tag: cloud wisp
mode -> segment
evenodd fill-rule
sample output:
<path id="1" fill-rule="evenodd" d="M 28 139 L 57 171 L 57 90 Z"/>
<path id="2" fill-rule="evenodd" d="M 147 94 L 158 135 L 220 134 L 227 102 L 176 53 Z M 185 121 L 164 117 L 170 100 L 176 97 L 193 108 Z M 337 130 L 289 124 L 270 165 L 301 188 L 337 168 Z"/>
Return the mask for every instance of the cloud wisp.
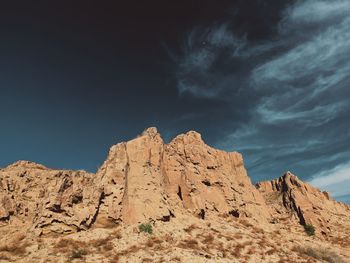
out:
<path id="1" fill-rule="evenodd" d="M 350 163 L 343 164 L 329 170 L 327 170 L 319 174 L 309 181 L 311 184 L 322 189 L 332 192 L 334 197 L 350 196 L 350 187 L 349 189 L 350 181 Z"/>
<path id="2" fill-rule="evenodd" d="M 228 23 L 218 24 L 205 28 L 197 27 L 189 35 L 185 44 L 183 55 L 178 62 L 177 78 L 179 92 L 202 98 L 221 99 L 232 105 L 229 110 L 241 112 L 245 117 L 240 123 L 231 120 L 233 129 L 227 131 L 227 137 L 218 142 L 219 146 L 229 149 L 231 145 L 245 154 L 248 167 L 252 176 L 257 180 L 271 178 L 288 169 L 298 172 L 305 179 L 319 175 L 324 177 L 323 171 L 328 171 L 334 167 L 347 163 L 350 157 L 349 151 L 350 143 L 349 136 L 350 124 L 348 120 L 350 111 L 350 2 L 346 0 L 306 0 L 297 1 L 281 11 L 281 19 L 277 25 L 272 25 L 277 29 L 274 35 L 262 40 L 252 42 L 247 36 L 235 34 L 235 25 Z M 242 96 L 246 99 L 245 103 L 239 103 L 239 109 L 235 106 Z M 345 168 L 346 175 L 350 178 L 350 171 Z M 335 179 L 339 176 L 337 172 L 332 172 Z M 345 183 L 350 189 L 350 179 Z"/>

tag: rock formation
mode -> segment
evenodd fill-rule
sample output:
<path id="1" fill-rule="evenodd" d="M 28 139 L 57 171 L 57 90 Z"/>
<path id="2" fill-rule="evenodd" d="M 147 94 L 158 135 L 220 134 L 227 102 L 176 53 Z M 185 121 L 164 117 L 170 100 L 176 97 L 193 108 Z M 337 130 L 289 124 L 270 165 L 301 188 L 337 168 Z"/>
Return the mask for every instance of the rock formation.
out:
<path id="1" fill-rule="evenodd" d="M 55 170 L 29 161 L 19 161 L 0 170 L 0 262 L 141 262 L 321 262 L 330 259 L 334 262 L 344 263 L 350 256 L 350 207 L 332 200 L 329 195 L 300 180 L 289 172 L 278 179 L 253 185 L 245 169 L 242 155 L 236 152 L 224 152 L 206 145 L 199 134 L 193 131 L 178 136 L 166 145 L 155 128 L 149 128 L 135 139 L 112 146 L 106 160 L 95 174 L 83 171 Z M 304 224 L 312 224 L 316 230 L 316 236 L 308 236 L 303 229 Z M 146 228 L 155 228 L 152 235 L 143 232 L 138 227 L 142 222 Z"/>
<path id="2" fill-rule="evenodd" d="M 338 215 L 345 215 L 350 214 L 350 207 L 331 199 L 329 193 L 320 191 L 307 183 L 302 182 L 298 177 L 289 172 L 287 172 L 280 178 L 270 181 L 258 183 L 256 186 L 263 195 L 268 205 L 273 207 L 275 218 L 289 216 L 296 218 L 303 225 L 310 224 L 316 227 L 316 230 L 321 232 L 323 235 L 327 235 L 331 230 L 332 223 L 331 219 Z"/>
<path id="3" fill-rule="evenodd" d="M 241 153 L 220 151 L 206 145 L 199 134 L 193 131 L 178 136 L 168 144 L 164 143 L 156 128 L 148 128 L 139 137 L 127 142 L 123 142 L 111 147 L 107 158 L 96 174 L 79 171 L 53 170 L 32 162 L 20 161 L 0 170 L 0 224 L 34 230 L 39 234 L 73 232 L 90 228 L 94 224 L 110 222 L 114 223 L 135 224 L 152 221 L 169 221 L 181 214 L 193 215 L 198 218 L 205 219 L 220 216 L 228 216 L 238 218 L 250 218 L 260 223 L 269 222 L 272 218 L 283 214 L 295 216 L 302 224 L 312 223 L 325 233 L 330 229 L 330 214 L 349 212 L 349 207 L 329 199 L 329 194 L 323 193 L 309 185 L 302 182 L 295 176 L 288 173 L 282 177 L 273 181 L 260 183 L 255 187 L 247 175 Z"/>
<path id="4" fill-rule="evenodd" d="M 0 221 L 19 227 L 22 226 L 29 229 L 36 229 L 42 232 L 48 232 L 52 231 L 59 232 L 74 231 L 89 228 L 94 221 L 102 192 L 93 185 L 94 174 L 88 173 L 84 171 L 75 171 L 55 170 L 49 169 L 41 165 L 25 161 L 20 161 L 0 170 Z"/>
<path id="5" fill-rule="evenodd" d="M 101 178 L 101 184 L 104 189 L 105 200 L 100 213 L 100 217 L 110 217 L 117 221 L 122 221 L 126 223 L 138 223 L 153 220 L 161 220 L 168 221 L 178 213 L 190 213 L 203 218 L 212 214 L 231 214 L 238 217 L 243 216 L 266 220 L 269 216 L 263 198 L 252 184 L 245 170 L 242 157 L 239 153 L 228 153 L 211 148 L 205 144 L 198 133 L 192 131 L 177 137 L 168 144 L 164 144 L 163 140 L 155 128 L 149 128 L 139 137 L 126 143 L 121 143 L 112 147 L 107 159 L 97 173 L 97 178 Z"/>

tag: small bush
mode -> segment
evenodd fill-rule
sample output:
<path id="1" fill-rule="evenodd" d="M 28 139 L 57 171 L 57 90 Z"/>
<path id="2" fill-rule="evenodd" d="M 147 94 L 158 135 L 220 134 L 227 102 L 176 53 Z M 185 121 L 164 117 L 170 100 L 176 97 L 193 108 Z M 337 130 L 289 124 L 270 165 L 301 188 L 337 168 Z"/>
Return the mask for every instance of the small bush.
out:
<path id="1" fill-rule="evenodd" d="M 140 232 L 144 232 L 150 234 L 154 233 L 153 232 L 153 229 L 151 224 L 149 223 L 145 223 L 147 224 L 143 224 L 139 225 L 139 228 Z"/>
<path id="2" fill-rule="evenodd" d="M 314 226 L 310 224 L 305 224 L 307 225 L 304 225 L 305 232 L 310 236 L 314 236 L 315 234 L 315 228 Z"/>

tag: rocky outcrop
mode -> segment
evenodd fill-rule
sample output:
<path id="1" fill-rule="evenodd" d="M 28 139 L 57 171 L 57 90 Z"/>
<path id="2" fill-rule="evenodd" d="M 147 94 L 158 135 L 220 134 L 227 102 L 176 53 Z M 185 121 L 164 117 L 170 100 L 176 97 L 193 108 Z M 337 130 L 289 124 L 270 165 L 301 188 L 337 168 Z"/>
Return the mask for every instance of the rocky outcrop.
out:
<path id="1" fill-rule="evenodd" d="M 268 210 L 262 197 L 252 184 L 245 170 L 242 157 L 239 153 L 229 153 L 214 149 L 206 145 L 199 134 L 192 131 L 177 137 L 168 144 L 164 143 L 156 128 L 149 128 L 139 137 L 131 141 L 113 146 L 110 151 L 107 159 L 97 173 L 97 178 L 101 178 L 101 184 L 104 188 L 105 200 L 99 215 L 104 220 L 108 217 L 127 223 L 137 223 L 152 220 L 161 220 L 166 221 L 180 213 L 191 213 L 196 216 L 204 218 L 216 214 L 231 214 L 237 217 L 253 217 L 263 221 L 269 217 Z"/>
<path id="2" fill-rule="evenodd" d="M 141 136 L 128 142 L 115 145 L 111 148 L 107 159 L 97 173 L 96 176 L 101 179 L 100 184 L 104 189 L 105 199 L 98 219 L 107 217 L 129 224 L 144 222 L 152 219 L 159 220 L 172 216 L 171 208 L 168 202 L 164 186 L 165 184 L 163 161 L 165 146 L 161 137 L 155 128 L 150 128 L 143 132 Z"/>
<path id="3" fill-rule="evenodd" d="M 270 215 L 261 195 L 252 184 L 245 170 L 242 156 L 235 152 L 230 153 L 214 149 L 205 144 L 200 134 L 192 131 L 177 137 L 168 144 L 164 143 L 156 128 L 149 128 L 138 137 L 131 141 L 119 143 L 111 148 L 106 160 L 96 174 L 79 171 L 53 170 L 31 162 L 21 161 L 0 170 L 0 220 L 7 224 L 21 224 L 40 232 L 66 232 L 87 229 L 95 222 L 100 223 L 108 221 L 132 224 L 154 220 L 168 221 L 182 213 L 192 214 L 203 219 L 218 215 L 227 215 L 237 217 L 248 217 L 266 221 Z"/>
<path id="4" fill-rule="evenodd" d="M 252 184 L 244 166 L 242 155 L 236 152 L 226 152 L 214 149 L 205 144 L 202 139 L 200 134 L 192 131 L 177 137 L 168 144 L 165 149 L 164 160 L 164 173 L 166 185 L 165 186 L 166 192 L 169 196 L 172 207 L 177 207 L 184 208 L 195 214 L 201 214 L 204 218 L 206 215 L 221 214 L 229 214 L 238 217 L 252 217 L 258 220 L 266 220 L 269 216 L 268 210 L 262 197 Z"/>
<path id="5" fill-rule="evenodd" d="M 99 205 L 99 201 L 102 191 L 95 187 L 93 183 L 94 175 L 83 171 L 53 170 L 32 162 L 20 161 L 5 168 L 0 170 L 0 220 L 4 223 L 30 229 L 36 229 L 42 232 L 60 232 L 75 231 L 89 228 L 93 222 Z"/>
<path id="6" fill-rule="evenodd" d="M 95 225 L 122 223 L 127 225 L 153 221 L 168 221 L 177 216 L 194 216 L 204 220 L 220 216 L 240 218 L 251 218 L 260 224 L 271 221 L 273 217 L 292 216 L 303 224 L 312 223 L 325 233 L 329 231 L 332 214 L 350 213 L 348 207 L 331 200 L 328 194 L 324 193 L 301 181 L 295 176 L 289 173 L 278 179 L 268 182 L 259 183 L 256 187 L 252 184 L 244 166 L 242 155 L 236 152 L 226 152 L 215 149 L 205 144 L 199 133 L 192 131 L 178 136 L 166 145 L 155 127 L 149 128 L 135 139 L 112 146 L 106 160 L 95 175 L 84 171 L 56 170 L 32 162 L 20 161 L 0 170 L 0 225 L 30 230 L 40 234 L 73 232 L 87 229 Z"/>
<path id="7" fill-rule="evenodd" d="M 349 206 L 335 201 L 331 199 L 329 193 L 320 191 L 307 183 L 302 182 L 298 177 L 289 172 L 287 172 L 280 178 L 270 181 L 258 183 L 256 186 L 258 190 L 262 193 L 268 205 L 273 208 L 275 218 L 282 218 L 288 216 L 288 215 L 297 219 L 302 225 L 311 224 L 317 228 L 315 229 L 325 235 L 327 235 L 331 230 L 331 220 L 341 215 L 346 216 L 350 211 Z"/>

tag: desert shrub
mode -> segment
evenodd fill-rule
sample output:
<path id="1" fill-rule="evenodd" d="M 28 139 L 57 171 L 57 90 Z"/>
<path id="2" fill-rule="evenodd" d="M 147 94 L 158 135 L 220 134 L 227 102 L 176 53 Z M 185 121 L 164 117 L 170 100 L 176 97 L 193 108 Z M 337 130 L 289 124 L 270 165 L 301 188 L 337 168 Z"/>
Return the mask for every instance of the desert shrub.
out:
<path id="1" fill-rule="evenodd" d="M 84 258 L 85 255 L 87 255 L 87 251 L 84 249 L 76 249 L 78 250 L 73 250 L 70 257 L 72 259 L 80 259 Z"/>
<path id="2" fill-rule="evenodd" d="M 314 236 L 315 234 L 315 228 L 314 226 L 310 224 L 305 224 L 307 225 L 304 225 L 305 232 L 310 236 Z"/>
<path id="3" fill-rule="evenodd" d="M 139 228 L 140 232 L 144 232 L 150 234 L 152 234 L 153 233 L 153 229 L 151 224 L 149 223 L 147 223 L 143 224 L 145 223 L 141 224 L 140 223 Z"/>

